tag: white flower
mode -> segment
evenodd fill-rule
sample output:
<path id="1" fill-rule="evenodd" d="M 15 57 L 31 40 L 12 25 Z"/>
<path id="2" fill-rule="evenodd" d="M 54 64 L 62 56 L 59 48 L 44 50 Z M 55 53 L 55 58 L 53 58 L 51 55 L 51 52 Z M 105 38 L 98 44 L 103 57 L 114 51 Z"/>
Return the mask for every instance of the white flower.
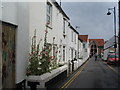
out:
<path id="1" fill-rule="evenodd" d="M 52 69 L 50 66 L 49 69 Z"/>
<path id="2" fill-rule="evenodd" d="M 42 62 L 39 62 L 39 66 L 41 63 Z"/>
<path id="3" fill-rule="evenodd" d="M 40 66 L 39 68 L 38 66 L 38 70 L 41 70 Z"/>

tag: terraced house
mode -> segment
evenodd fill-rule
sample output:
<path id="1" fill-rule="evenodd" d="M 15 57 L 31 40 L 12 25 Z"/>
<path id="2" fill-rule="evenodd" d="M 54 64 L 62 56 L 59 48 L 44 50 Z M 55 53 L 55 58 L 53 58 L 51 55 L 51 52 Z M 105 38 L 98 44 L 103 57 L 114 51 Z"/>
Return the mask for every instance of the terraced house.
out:
<path id="1" fill-rule="evenodd" d="M 84 45 L 82 45 L 82 41 L 79 37 L 78 38 L 79 34 L 69 22 L 70 19 L 63 10 L 57 2 L 52 0 L 46 0 L 46 2 L 4 2 L 0 3 L 0 12 L 2 12 L 1 18 L 0 16 L 0 24 L 2 28 L 0 29 L 2 40 L 2 45 L 0 49 L 2 52 L 1 54 L 0 52 L 0 56 L 2 56 L 1 63 L 2 68 L 0 72 L 1 76 L 2 81 L 0 84 L 1 88 L 5 88 L 26 87 L 31 88 L 26 84 L 29 80 L 29 82 L 36 82 L 34 81 L 40 82 L 40 86 L 39 84 L 38 87 L 45 87 L 45 83 L 63 72 L 66 72 L 67 76 L 71 72 L 75 70 L 81 65 L 83 60 L 88 60 L 86 59 L 90 57 L 88 53 L 86 58 L 83 54 L 82 48 L 84 48 Z M 28 65 L 29 59 L 30 58 L 29 53 L 31 52 L 33 43 L 34 45 L 39 44 L 40 50 L 39 48 L 40 51 L 44 50 L 44 47 L 51 50 L 47 56 L 45 57 L 49 56 L 56 57 L 56 61 L 55 64 L 57 65 L 56 70 L 52 69 L 51 73 L 47 72 L 37 77 L 27 77 L 26 74 L 26 69 Z M 86 52 L 90 53 L 89 52 L 88 46 L 86 46 Z M 79 60 L 81 56 L 82 57 L 84 57 L 80 60 Z M 40 69 L 42 68 L 37 68 Z"/>

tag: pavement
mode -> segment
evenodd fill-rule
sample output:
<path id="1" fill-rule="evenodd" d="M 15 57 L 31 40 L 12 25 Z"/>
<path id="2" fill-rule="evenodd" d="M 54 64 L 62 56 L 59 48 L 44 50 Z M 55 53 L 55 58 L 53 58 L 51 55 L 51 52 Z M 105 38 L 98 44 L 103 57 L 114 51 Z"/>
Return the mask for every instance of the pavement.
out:
<path id="1" fill-rule="evenodd" d="M 113 71 L 119 69 L 116 67 L 118 69 L 116 69 L 111 66 L 109 66 L 104 62 L 100 59 L 99 58 L 96 62 L 93 57 L 91 58 L 82 66 L 76 71 L 68 77 L 63 77 L 59 78 L 59 80 L 56 79 L 57 81 L 58 82 L 54 84 L 53 82 L 52 85 L 49 86 L 49 88 L 59 88 L 60 90 L 63 89 L 80 88 L 113 88 L 118 90 L 119 88 L 120 90 L 120 76 L 117 72 Z"/>

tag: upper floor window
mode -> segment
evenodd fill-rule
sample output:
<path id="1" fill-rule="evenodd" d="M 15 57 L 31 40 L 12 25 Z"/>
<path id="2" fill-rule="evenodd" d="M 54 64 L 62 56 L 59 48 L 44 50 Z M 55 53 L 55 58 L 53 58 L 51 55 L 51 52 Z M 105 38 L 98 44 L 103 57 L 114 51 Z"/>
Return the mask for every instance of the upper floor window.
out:
<path id="1" fill-rule="evenodd" d="M 47 4 L 47 17 L 46 15 L 47 19 L 45 20 L 47 20 L 47 24 L 51 26 L 52 24 L 52 6 L 48 1 Z"/>
<path id="2" fill-rule="evenodd" d="M 75 45 L 76 43 L 76 33 L 75 35 Z"/>
<path id="3" fill-rule="evenodd" d="M 71 40 L 73 43 L 73 31 L 71 31 Z"/>
<path id="4" fill-rule="evenodd" d="M 63 34 L 65 34 L 65 19 L 63 17 Z"/>

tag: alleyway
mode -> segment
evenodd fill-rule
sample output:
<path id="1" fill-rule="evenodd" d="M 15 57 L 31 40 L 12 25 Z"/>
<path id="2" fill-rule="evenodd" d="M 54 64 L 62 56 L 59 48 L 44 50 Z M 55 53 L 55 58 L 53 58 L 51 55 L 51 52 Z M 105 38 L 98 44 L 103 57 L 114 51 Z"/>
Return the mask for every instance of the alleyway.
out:
<path id="1" fill-rule="evenodd" d="M 119 88 L 120 85 L 118 85 L 119 81 L 118 83 L 119 79 L 119 75 L 108 67 L 109 66 L 100 59 L 98 61 L 94 61 L 94 58 L 92 58 L 86 62 L 77 72 L 68 79 L 64 79 L 64 80 L 57 84 L 57 85 L 59 89 L 59 87 L 61 88 Z M 59 84 L 61 85 L 58 86 L 58 85 Z"/>

